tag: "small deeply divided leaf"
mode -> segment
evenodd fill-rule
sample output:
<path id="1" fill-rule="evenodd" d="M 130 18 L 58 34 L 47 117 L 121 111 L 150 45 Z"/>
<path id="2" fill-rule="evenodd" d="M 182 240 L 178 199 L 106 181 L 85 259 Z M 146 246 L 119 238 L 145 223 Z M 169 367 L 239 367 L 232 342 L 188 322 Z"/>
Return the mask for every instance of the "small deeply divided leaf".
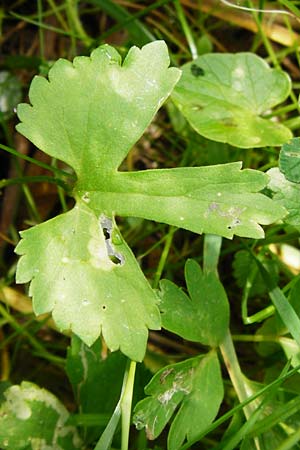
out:
<path id="1" fill-rule="evenodd" d="M 160 307 L 162 314 L 162 326 L 166 329 L 175 333 L 186 339 L 193 341 L 202 343 L 203 345 L 218 346 L 222 341 L 229 325 L 229 307 L 226 293 L 216 274 L 214 273 L 203 274 L 199 265 L 194 260 L 188 260 L 185 267 L 185 273 L 188 291 L 190 298 L 179 288 L 173 283 L 167 280 L 162 280 L 160 284 L 161 292 L 160 291 L 161 300 Z"/>
<path id="2" fill-rule="evenodd" d="M 263 118 L 264 114 L 271 108 L 285 100 L 291 90 L 291 83 L 287 74 L 277 69 L 271 69 L 263 59 L 252 53 L 222 54 L 213 53 L 201 56 L 194 61 L 186 64 L 182 67 L 183 73 L 181 79 L 172 94 L 172 99 L 195 130 L 200 134 L 215 141 L 226 142 L 237 147 L 247 148 L 280 145 L 292 137 L 290 130 L 279 123 Z"/>
<path id="3" fill-rule="evenodd" d="M 33 308 L 37 315 L 52 311 L 54 320 L 60 329 L 73 331 L 88 345 L 92 345 L 102 332 L 104 338 L 109 348 L 113 351 L 119 349 L 133 360 L 143 360 L 148 334 L 147 328 L 160 329 L 160 318 L 155 295 L 146 280 L 133 255 L 121 236 L 115 224 L 103 215 L 99 221 L 92 211 L 83 203 L 79 203 L 73 210 L 21 233 L 22 238 L 15 251 L 22 256 L 18 265 L 16 277 L 18 283 L 25 283 L 31 280 L 30 294 L 33 298 Z"/>
<path id="4" fill-rule="evenodd" d="M 66 450 L 71 450 L 82 449 L 82 443 L 75 428 L 66 424 L 70 415 L 63 405 L 54 395 L 32 383 L 26 382 L 22 382 L 21 386 L 17 385 L 9 387 L 4 393 L 5 400 L 0 404 L 0 447 L 4 449 L 11 450 L 45 449 Z"/>
<path id="5" fill-rule="evenodd" d="M 189 359 L 183 362 L 167 366 L 155 375 L 145 389 L 145 393 L 150 396 L 137 404 L 133 420 L 138 429 L 145 428 L 148 439 L 154 439 L 160 434 L 171 418 L 176 409 L 179 408 L 170 428 L 168 439 L 168 450 L 178 450 L 186 438 L 189 442 L 205 429 L 214 419 L 218 411 L 223 398 L 223 384 L 217 354 L 213 351 L 207 355 Z"/>

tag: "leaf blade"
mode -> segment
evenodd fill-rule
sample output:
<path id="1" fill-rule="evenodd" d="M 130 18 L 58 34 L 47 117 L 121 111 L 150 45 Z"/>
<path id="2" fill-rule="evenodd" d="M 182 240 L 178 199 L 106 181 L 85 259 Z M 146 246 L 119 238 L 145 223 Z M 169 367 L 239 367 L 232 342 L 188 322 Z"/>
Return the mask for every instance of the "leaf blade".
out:
<path id="1" fill-rule="evenodd" d="M 19 283 L 31 281 L 30 294 L 33 298 L 33 305 L 36 315 L 52 311 L 53 317 L 58 327 L 63 330 L 71 329 L 88 345 L 92 345 L 102 332 L 104 338 L 109 348 L 113 351 L 119 349 L 132 359 L 141 361 L 144 356 L 149 328 L 160 329 L 160 318 L 155 294 L 144 277 L 134 257 L 114 224 L 106 218 L 106 232 L 111 225 L 109 232 L 114 238 L 115 244 L 105 239 L 104 228 L 101 222 L 85 204 L 80 203 L 71 211 L 21 233 L 22 239 L 16 249 L 17 254 L 23 255 L 19 261 L 16 278 Z M 119 263 L 113 262 L 110 257 L 119 259 Z"/>
<path id="2" fill-rule="evenodd" d="M 200 134 L 210 139 L 231 144 L 241 148 L 257 147 L 282 144 L 292 137 L 290 130 L 279 123 L 274 123 L 262 117 L 263 113 L 284 100 L 288 95 L 291 88 L 290 79 L 286 73 L 275 69 L 270 69 L 264 60 L 256 55 L 249 53 L 225 54 L 212 53 L 201 56 L 194 61 L 186 64 L 182 67 L 183 73 L 181 79 L 172 93 L 172 99 L 195 130 Z"/>

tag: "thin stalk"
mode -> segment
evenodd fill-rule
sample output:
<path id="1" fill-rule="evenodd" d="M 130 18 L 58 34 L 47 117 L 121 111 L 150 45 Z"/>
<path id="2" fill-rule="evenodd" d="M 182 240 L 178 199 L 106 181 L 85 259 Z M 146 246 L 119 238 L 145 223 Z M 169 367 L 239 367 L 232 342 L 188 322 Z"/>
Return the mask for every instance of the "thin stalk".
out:
<path id="1" fill-rule="evenodd" d="M 41 27 L 39 27 L 39 35 L 40 53 L 41 59 L 44 60 L 44 35 L 43 28 Z M 38 18 L 39 23 L 42 24 L 42 2 L 41 0 L 37 0 Z"/>
<path id="2" fill-rule="evenodd" d="M 13 316 L 9 314 L 5 307 L 0 304 L 0 313 L 5 320 L 17 331 L 19 335 L 26 337 L 32 346 L 37 352 L 37 354 L 46 359 L 56 364 L 60 367 L 65 364 L 65 359 L 52 354 L 46 350 L 40 342 L 34 337 L 22 326 L 15 320 Z"/>
<path id="3" fill-rule="evenodd" d="M 33 197 L 29 188 L 26 184 L 22 184 L 22 189 L 30 211 L 33 218 L 35 222 L 39 223 L 41 220 L 40 215 L 38 211 Z M 12 139 L 5 121 L 1 121 L 1 125 L 5 135 L 6 139 L 10 146 L 11 145 L 13 144 Z M 21 175 L 22 177 L 22 169 L 20 165 L 19 160 L 14 158 L 13 163 L 15 167 L 16 172 L 20 178 Z M 9 147 L 3 145 L 2 144 L 0 148 L 8 149 Z"/>
<path id="4" fill-rule="evenodd" d="M 179 0 L 175 0 L 174 3 L 176 10 L 179 19 L 189 47 L 193 61 L 194 60 L 198 58 L 198 52 L 196 44 L 194 40 L 193 35 L 189 26 L 186 19 L 183 9 Z"/>
<path id="5" fill-rule="evenodd" d="M 29 18 L 29 17 L 18 14 L 10 10 L 9 15 L 13 17 L 21 20 L 27 23 L 29 23 L 41 28 L 44 29 L 55 32 L 55 33 L 63 35 L 80 39 L 82 37 L 71 32 L 63 30 L 57 27 L 43 23 L 39 23 L 41 22 Z"/>
<path id="6" fill-rule="evenodd" d="M 176 228 L 174 227 L 170 227 L 170 230 L 165 241 L 164 249 L 163 249 L 157 269 L 155 275 L 152 286 L 153 288 L 154 289 L 158 287 L 158 284 L 162 274 L 172 243 L 173 239 L 173 236 L 176 230 Z"/>
<path id="7" fill-rule="evenodd" d="M 110 419 L 94 450 L 109 450 L 111 447 L 112 441 L 121 416 L 122 414 L 122 436 L 121 440 L 122 444 L 121 450 L 128 450 L 129 434 L 132 400 L 136 362 L 128 360 L 124 374 L 122 387 L 120 397 L 113 414 Z"/>
<path id="8" fill-rule="evenodd" d="M 122 431 L 121 446 L 121 450 L 128 450 L 129 440 L 129 436 L 131 417 L 131 412 L 133 392 L 135 375 L 136 365 L 136 361 L 131 361 L 130 364 L 127 380 L 123 396 L 121 401 L 122 421 Z"/>
<path id="9" fill-rule="evenodd" d="M 240 402 L 244 402 L 252 394 L 249 390 L 245 381 L 245 378 L 241 370 L 234 346 L 230 330 L 228 329 L 224 338 L 220 346 L 220 350 L 222 355 L 233 386 Z M 208 273 L 212 271 L 217 273 L 217 268 L 221 247 L 222 237 L 214 235 L 206 234 L 204 238 L 203 265 L 203 269 L 204 273 Z M 247 420 L 249 418 L 257 406 L 248 403 L 244 408 L 244 413 Z M 258 444 L 255 440 L 256 447 L 259 448 Z"/>
<path id="10" fill-rule="evenodd" d="M 17 157 L 27 161 L 36 165 L 40 167 L 48 170 L 59 175 L 64 176 L 70 177 L 74 179 L 74 175 L 68 172 L 53 166 L 47 164 L 30 157 L 26 155 L 20 153 L 16 150 L 12 148 L 2 144 L 0 144 L 0 149 L 1 149 Z"/>
<path id="11" fill-rule="evenodd" d="M 86 47 L 90 47 L 92 45 L 93 39 L 90 38 L 85 31 L 80 20 L 78 12 L 78 0 L 66 0 L 67 10 L 69 18 L 73 25 L 76 32 Z"/>
<path id="12" fill-rule="evenodd" d="M 217 269 L 220 253 L 222 241 L 222 237 L 220 236 L 209 234 L 205 234 L 204 239 L 203 263 L 203 269 L 204 273 L 215 272 L 217 273 Z"/>
<path id="13" fill-rule="evenodd" d="M 44 182 L 55 184 L 59 186 L 65 190 L 65 191 L 69 191 L 69 187 L 61 180 L 56 178 L 45 176 L 25 176 L 16 178 L 8 179 L 4 179 L 0 180 L 0 189 L 1 189 L 8 186 L 19 184 L 29 183 Z"/>
<path id="14" fill-rule="evenodd" d="M 54 0 L 47 0 L 48 3 L 52 9 L 53 12 L 56 16 L 58 21 L 65 30 L 68 30 L 68 26 L 64 18 L 60 12 L 60 8 L 56 4 Z M 63 4 L 63 8 L 65 8 L 65 7 Z"/>
<path id="15" fill-rule="evenodd" d="M 222 343 L 220 346 L 220 350 L 222 355 L 228 372 L 233 386 L 237 394 L 238 398 L 241 403 L 248 399 L 249 396 L 254 393 L 248 391 L 244 376 L 241 370 L 235 350 L 229 328 Z M 247 404 L 244 407 L 245 418 L 246 416 L 247 420 L 255 409 L 255 405 Z"/>

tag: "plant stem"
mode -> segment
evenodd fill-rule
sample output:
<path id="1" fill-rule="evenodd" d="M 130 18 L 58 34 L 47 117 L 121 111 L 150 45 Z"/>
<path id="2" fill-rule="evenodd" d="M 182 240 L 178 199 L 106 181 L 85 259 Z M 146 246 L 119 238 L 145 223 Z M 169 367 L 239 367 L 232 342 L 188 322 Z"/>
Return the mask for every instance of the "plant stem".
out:
<path id="1" fill-rule="evenodd" d="M 165 240 L 165 243 L 157 269 L 155 275 L 152 286 L 155 290 L 158 286 L 158 284 L 166 262 L 172 243 L 173 239 L 173 236 L 176 230 L 176 228 L 171 226 L 168 234 Z"/>
<path id="2" fill-rule="evenodd" d="M 204 273 L 215 272 L 217 273 L 217 268 L 220 252 L 222 241 L 222 237 L 220 236 L 209 234 L 205 234 L 204 239 L 203 262 L 203 269 Z"/>
<path id="3" fill-rule="evenodd" d="M 49 165 L 23 154 L 12 148 L 2 144 L 0 144 L 0 149 L 1 149 L 17 157 L 27 161 L 36 165 L 43 168 L 62 176 L 70 177 L 74 179 L 76 178 L 73 174 L 68 172 Z"/>
<path id="4" fill-rule="evenodd" d="M 131 411 L 133 392 L 135 375 L 136 365 L 136 361 L 131 361 L 130 366 L 128 371 L 128 375 L 124 392 L 122 398 L 121 402 L 122 418 L 122 431 L 121 450 L 128 450 L 129 438 L 130 425 L 131 417 Z"/>
<path id="5" fill-rule="evenodd" d="M 222 343 L 220 346 L 220 350 L 222 355 L 228 372 L 233 386 L 237 394 L 239 401 L 242 402 L 248 399 L 249 396 L 253 394 L 253 392 L 248 392 L 246 384 L 244 380 L 244 376 L 241 370 L 237 357 L 229 329 L 228 330 Z M 255 408 L 253 408 L 252 404 L 247 404 L 244 408 L 244 412 L 247 419 L 248 419 Z"/>
<path id="6" fill-rule="evenodd" d="M 184 33 L 189 46 L 192 57 L 193 60 L 197 59 L 198 55 L 198 51 L 190 28 L 188 24 L 182 7 L 179 1 L 180 0 L 175 0 L 174 4 Z"/>
<path id="7" fill-rule="evenodd" d="M 220 346 L 220 350 L 222 355 L 233 386 L 240 402 L 247 400 L 249 396 L 253 394 L 247 384 L 240 367 L 233 343 L 232 337 L 229 328 Z M 204 235 L 203 265 L 203 272 L 208 273 L 213 271 L 217 273 L 217 268 L 221 247 L 222 237 L 209 234 Z M 256 405 L 248 404 L 243 408 L 247 420 L 255 409 Z"/>

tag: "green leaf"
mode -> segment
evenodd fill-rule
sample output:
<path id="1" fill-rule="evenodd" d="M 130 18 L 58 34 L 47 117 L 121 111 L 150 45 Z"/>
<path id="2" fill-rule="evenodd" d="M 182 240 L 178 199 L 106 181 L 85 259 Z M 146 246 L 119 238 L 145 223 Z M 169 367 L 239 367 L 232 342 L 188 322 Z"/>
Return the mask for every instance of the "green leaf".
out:
<path id="1" fill-rule="evenodd" d="M 173 283 L 167 280 L 162 280 L 160 284 L 161 292 L 160 294 L 161 298 L 160 308 L 162 313 L 162 324 L 164 328 L 175 333 L 188 340 L 199 342 L 205 345 L 218 346 L 223 339 L 229 325 L 229 307 L 226 293 L 216 274 L 211 272 L 207 274 L 203 274 L 199 265 L 194 260 L 188 260 L 185 267 L 185 275 L 190 298 L 179 288 Z"/>
<path id="2" fill-rule="evenodd" d="M 241 170 L 241 163 L 199 168 L 185 168 L 123 173 L 117 170 L 130 149 L 140 137 L 161 105 L 171 92 L 180 75 L 179 69 L 169 67 L 169 59 L 166 45 L 162 40 L 145 45 L 141 50 L 133 46 L 121 65 L 121 57 L 115 49 L 107 45 L 102 46 L 92 52 L 91 57 L 76 57 L 72 63 L 62 59 L 58 60 L 49 71 L 49 81 L 39 76 L 34 78 L 29 93 L 31 104 L 19 104 L 18 113 L 21 122 L 17 129 L 44 152 L 69 164 L 76 171 L 77 181 L 73 191 L 77 206 L 72 211 L 22 233 L 22 240 L 15 251 L 22 255 L 17 270 L 17 283 L 31 282 L 30 289 L 36 314 L 53 311 L 53 317 L 59 329 L 71 329 L 88 345 L 92 345 L 102 332 L 109 349 L 113 351 L 119 349 L 132 359 L 140 361 L 144 355 L 149 328 L 158 330 L 160 322 L 155 296 L 113 221 L 115 215 L 132 216 L 165 222 L 199 233 L 208 232 L 231 238 L 234 234 L 260 239 L 265 235 L 259 224 L 268 224 L 282 218 L 286 211 L 260 192 L 265 186 L 269 177 L 259 171 Z"/>
<path id="3" fill-rule="evenodd" d="M 16 278 L 18 283 L 25 283 L 31 280 L 30 293 L 33 298 L 33 307 L 37 315 L 52 311 L 53 317 L 58 327 L 63 330 L 70 329 L 88 345 L 92 345 L 102 332 L 104 338 L 110 350 L 114 351 L 119 349 L 130 358 L 139 361 L 143 359 L 148 335 L 147 327 L 153 329 L 160 329 L 160 318 L 155 295 L 146 280 L 129 248 L 123 240 L 115 224 L 108 218 L 101 216 L 100 221 L 84 203 L 79 203 L 73 210 L 21 233 L 22 238 L 15 251 L 21 255 L 17 270 Z"/>
<path id="4" fill-rule="evenodd" d="M 203 136 L 216 141 L 226 142 L 235 146 L 244 148 L 269 146 L 282 144 L 292 137 L 290 130 L 279 123 L 264 118 L 264 113 L 285 100 L 289 94 L 291 87 L 290 79 L 285 72 L 275 69 L 271 69 L 263 59 L 251 53 L 223 54 L 214 53 L 201 56 L 194 61 L 186 64 L 182 68 L 183 74 L 172 95 L 173 100 L 194 129 Z"/>
<path id="5" fill-rule="evenodd" d="M 138 429 L 145 427 L 148 439 L 155 439 L 162 431 L 171 418 L 176 409 L 180 406 L 170 428 L 168 439 L 168 450 L 178 450 L 185 440 L 190 441 L 205 429 L 214 419 L 218 411 L 223 398 L 223 386 L 219 363 L 216 353 L 212 351 L 207 355 L 189 359 L 183 362 L 167 366 L 156 374 L 145 389 L 145 393 L 150 396 L 139 403 L 135 409 L 133 421 Z"/>
<path id="6" fill-rule="evenodd" d="M 5 400 L 0 407 L 0 447 L 10 450 L 41 449 L 69 450 L 82 449 L 82 443 L 74 427 L 67 425 L 69 414 L 63 405 L 54 395 L 32 383 L 26 382 L 22 382 L 21 386 L 17 385 L 9 387 L 4 393 Z"/>
<path id="7" fill-rule="evenodd" d="M 300 230 L 300 185 L 292 182 L 286 179 L 283 173 L 280 172 L 278 168 L 272 168 L 266 173 L 269 175 L 270 179 L 268 187 L 273 193 L 273 200 L 279 205 L 284 207 L 288 211 L 288 215 L 284 218 L 284 222 L 295 227 Z"/>
<path id="8" fill-rule="evenodd" d="M 296 183 L 300 183 L 300 138 L 293 138 L 288 142 L 283 145 L 281 149 L 279 159 L 279 163 L 280 171 L 285 174 L 286 179 L 292 182 Z"/>
<path id="9" fill-rule="evenodd" d="M 181 74 L 177 68 L 169 68 L 169 59 L 166 44 L 162 41 L 157 41 L 140 48 L 132 47 L 121 66 L 121 56 L 114 48 L 107 45 L 102 46 L 93 51 L 90 57 L 76 57 L 72 63 L 64 59 L 59 59 L 49 71 L 49 81 L 39 76 L 34 78 L 30 87 L 29 96 L 32 106 L 22 103 L 18 108 L 18 116 L 22 122 L 17 126 L 18 130 L 44 152 L 69 164 L 75 171 L 78 177 L 78 183 L 86 189 L 90 186 L 97 185 L 100 180 L 109 186 L 109 179 L 103 179 L 106 173 L 117 169 L 131 148 L 140 137 L 161 105 L 168 96 Z"/>
<path id="10" fill-rule="evenodd" d="M 264 238 L 264 232 L 259 224 L 269 224 L 283 217 L 286 213 L 283 207 L 274 204 L 269 198 L 258 192 L 265 187 L 269 177 L 261 172 L 249 169 L 241 170 L 241 162 L 204 167 L 200 167 L 152 170 L 147 170 L 136 172 L 116 172 L 103 186 L 103 180 L 99 178 L 97 188 L 77 192 L 97 214 L 103 213 L 109 216 L 113 213 L 122 216 L 135 216 L 166 223 L 190 230 L 196 233 L 205 233 L 216 234 L 229 238 L 235 235 L 254 238 Z"/>

